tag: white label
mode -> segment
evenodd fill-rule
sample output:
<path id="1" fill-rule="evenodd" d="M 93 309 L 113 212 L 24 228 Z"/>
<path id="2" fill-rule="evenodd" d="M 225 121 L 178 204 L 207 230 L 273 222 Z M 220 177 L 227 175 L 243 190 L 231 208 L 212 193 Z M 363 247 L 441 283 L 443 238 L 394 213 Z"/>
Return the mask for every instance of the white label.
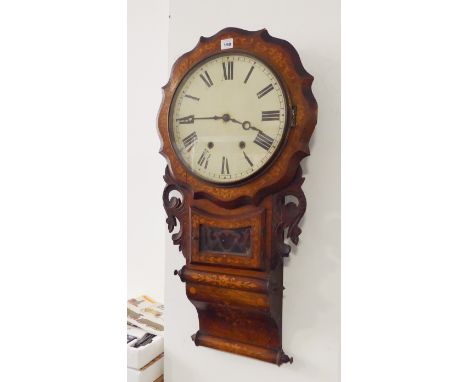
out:
<path id="1" fill-rule="evenodd" d="M 233 38 L 228 38 L 230 39 L 225 39 L 221 40 L 221 50 L 223 50 L 233 48 Z"/>

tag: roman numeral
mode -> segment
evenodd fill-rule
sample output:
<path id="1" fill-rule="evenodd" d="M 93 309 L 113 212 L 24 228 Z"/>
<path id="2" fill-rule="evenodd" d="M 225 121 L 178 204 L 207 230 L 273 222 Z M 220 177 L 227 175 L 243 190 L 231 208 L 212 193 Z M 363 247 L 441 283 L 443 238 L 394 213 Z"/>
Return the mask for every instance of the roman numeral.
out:
<path id="1" fill-rule="evenodd" d="M 255 143 L 261 147 L 266 150 L 269 150 L 271 147 L 273 143 L 274 139 L 269 136 L 266 134 L 260 131 L 256 137 L 254 141 L 254 143 Z"/>
<path id="2" fill-rule="evenodd" d="M 221 174 L 230 174 L 229 169 L 228 160 L 227 158 L 223 156 L 222 161 L 222 169 Z"/>
<path id="3" fill-rule="evenodd" d="M 193 124 L 194 122 L 194 115 L 190 115 L 188 116 L 176 119 L 180 124 Z"/>
<path id="4" fill-rule="evenodd" d="M 213 84 L 213 83 L 207 71 L 204 72 L 205 75 L 201 74 L 200 73 L 200 78 L 203 80 L 207 87 L 211 87 Z"/>
<path id="5" fill-rule="evenodd" d="M 270 84 L 263 89 L 257 93 L 257 97 L 260 99 L 261 98 L 267 94 L 272 90 L 274 89 L 273 85 L 271 84 Z"/>
<path id="6" fill-rule="evenodd" d="M 185 148 L 191 147 L 197 140 L 198 138 L 196 132 L 192 132 L 192 133 L 188 135 L 188 136 L 183 139 L 183 143 Z"/>
<path id="7" fill-rule="evenodd" d="M 253 167 L 253 163 L 252 162 L 245 152 L 244 150 L 243 152 L 244 156 L 246 160 L 249 164 L 252 168 Z"/>
<path id="8" fill-rule="evenodd" d="M 247 81 L 249 80 L 251 74 L 254 69 L 254 66 L 252 66 L 249 71 L 246 77 L 245 76 L 244 84 L 248 82 Z"/>
<path id="9" fill-rule="evenodd" d="M 226 80 L 233 80 L 233 63 L 232 61 L 228 62 L 227 61 L 227 66 L 225 61 L 222 63 L 223 67 L 223 72 L 225 81 Z"/>
<path id="10" fill-rule="evenodd" d="M 204 151 L 201 155 L 198 161 L 197 162 L 199 166 L 202 166 L 206 159 L 207 159 L 206 156 L 206 151 Z"/>
<path id="11" fill-rule="evenodd" d="M 280 111 L 262 111 L 262 121 L 270 121 L 279 120 L 280 116 Z"/>
<path id="12" fill-rule="evenodd" d="M 196 101 L 198 101 L 201 99 L 197 97 L 196 97 L 186 94 L 185 93 L 185 97 L 192 99 Z"/>

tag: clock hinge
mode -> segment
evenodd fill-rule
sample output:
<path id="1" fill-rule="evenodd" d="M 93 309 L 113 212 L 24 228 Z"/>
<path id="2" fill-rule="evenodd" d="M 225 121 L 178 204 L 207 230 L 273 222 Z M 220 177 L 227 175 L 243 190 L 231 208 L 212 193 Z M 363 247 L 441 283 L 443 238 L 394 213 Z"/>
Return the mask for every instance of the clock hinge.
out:
<path id="1" fill-rule="evenodd" d="M 291 111 L 290 126 L 293 127 L 296 125 L 296 116 L 297 108 L 296 106 L 292 106 Z"/>

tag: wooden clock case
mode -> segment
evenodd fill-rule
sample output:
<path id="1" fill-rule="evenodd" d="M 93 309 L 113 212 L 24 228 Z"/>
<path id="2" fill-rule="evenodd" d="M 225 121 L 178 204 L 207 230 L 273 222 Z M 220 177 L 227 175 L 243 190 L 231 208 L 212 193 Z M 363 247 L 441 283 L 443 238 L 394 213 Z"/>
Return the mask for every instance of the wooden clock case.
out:
<path id="1" fill-rule="evenodd" d="M 283 257 L 289 256 L 290 246 L 284 242 L 287 238 L 297 245 L 301 231 L 298 225 L 306 210 L 306 199 L 301 187 L 303 180 L 300 161 L 309 154 L 309 142 L 317 121 L 317 104 L 311 90 L 313 78 L 303 67 L 297 52 L 289 42 L 270 36 L 265 29 L 253 32 L 235 28 L 227 28 L 208 38 L 202 37 L 195 48 L 178 59 L 173 66 L 169 82 L 163 87 L 164 95 L 158 118 L 158 129 L 162 144 L 160 152 L 168 162 L 164 179 L 167 184 L 163 193 L 169 233 L 179 224 L 179 231 L 171 236 L 186 260 L 186 265 L 174 273 L 186 284 L 186 295 L 198 311 L 199 329 L 192 337 L 196 344 L 255 358 L 280 365 L 285 362 L 292 362 L 292 358 L 285 354 L 282 348 Z M 193 66 L 213 55 L 221 52 L 221 40 L 233 38 L 232 53 L 243 52 L 257 57 L 269 65 L 281 80 L 288 99 L 288 131 L 286 139 L 273 161 L 262 171 L 245 181 L 230 185 L 213 184 L 196 177 L 184 167 L 171 144 L 169 128 L 170 106 L 178 85 Z M 285 202 L 289 195 L 295 201 Z"/>

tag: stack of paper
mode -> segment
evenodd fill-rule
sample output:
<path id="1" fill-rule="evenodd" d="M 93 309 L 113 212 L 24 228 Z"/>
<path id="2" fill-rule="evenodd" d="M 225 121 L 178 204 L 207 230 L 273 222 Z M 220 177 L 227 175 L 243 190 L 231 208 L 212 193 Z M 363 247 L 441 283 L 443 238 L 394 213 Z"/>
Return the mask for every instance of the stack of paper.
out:
<path id="1" fill-rule="evenodd" d="M 127 382 L 163 382 L 164 330 L 163 315 L 164 305 L 145 295 L 128 300 L 127 305 Z"/>

